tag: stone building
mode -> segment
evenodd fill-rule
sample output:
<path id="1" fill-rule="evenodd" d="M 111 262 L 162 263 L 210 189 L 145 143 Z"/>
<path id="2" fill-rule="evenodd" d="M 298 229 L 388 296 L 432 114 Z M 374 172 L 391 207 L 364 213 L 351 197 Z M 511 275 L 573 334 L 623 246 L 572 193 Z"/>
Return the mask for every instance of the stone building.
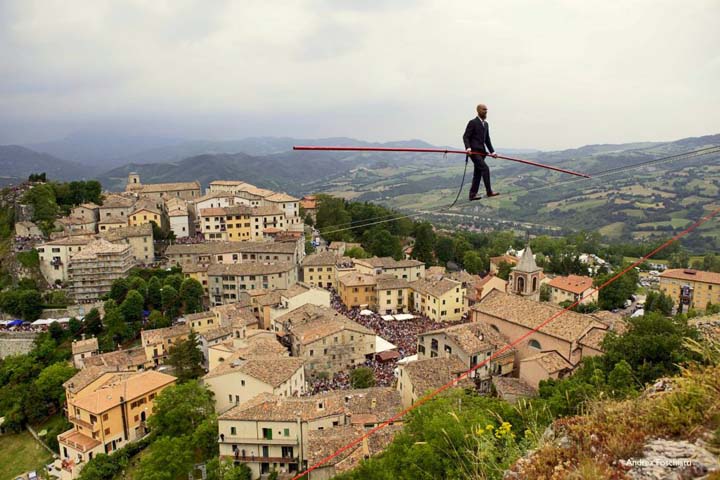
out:
<path id="1" fill-rule="evenodd" d="M 73 255 L 69 260 L 68 271 L 71 295 L 79 302 L 98 301 L 102 296 L 110 291 L 113 282 L 120 278 L 126 278 L 134 265 L 134 261 L 130 245 L 120 244 L 113 244 L 103 239 L 99 239 L 90 243 L 78 253 Z"/>

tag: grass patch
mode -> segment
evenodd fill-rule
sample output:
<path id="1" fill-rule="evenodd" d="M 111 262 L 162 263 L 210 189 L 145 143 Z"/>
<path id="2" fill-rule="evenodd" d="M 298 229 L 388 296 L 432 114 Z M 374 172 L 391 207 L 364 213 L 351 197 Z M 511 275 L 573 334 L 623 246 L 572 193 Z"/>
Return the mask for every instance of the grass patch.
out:
<path id="1" fill-rule="evenodd" d="M 21 252 L 17 253 L 16 257 L 19 263 L 24 267 L 29 269 L 32 268 L 39 268 L 39 255 L 37 249 L 32 249 L 31 251 L 25 252 Z"/>
<path id="2" fill-rule="evenodd" d="M 17 434 L 7 434 L 0 437 L 0 478 L 5 479 L 11 479 L 18 475 L 31 470 L 43 471 L 44 465 L 52 461 L 52 455 L 33 438 L 29 432 L 25 431 Z"/>
<path id="3" fill-rule="evenodd" d="M 616 222 L 602 227 L 598 230 L 601 235 L 608 238 L 618 238 L 622 236 L 624 229 L 624 222 Z"/>

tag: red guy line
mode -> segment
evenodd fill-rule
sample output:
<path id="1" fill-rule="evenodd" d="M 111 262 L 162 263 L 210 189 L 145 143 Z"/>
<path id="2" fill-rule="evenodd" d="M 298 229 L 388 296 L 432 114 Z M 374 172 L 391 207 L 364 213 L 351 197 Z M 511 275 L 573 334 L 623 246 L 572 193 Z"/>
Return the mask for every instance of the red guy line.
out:
<path id="1" fill-rule="evenodd" d="M 435 390 L 427 394 L 415 403 L 346 445 L 295 476 L 291 480 L 298 480 L 303 476 L 318 468 L 347 450 L 355 446 L 376 432 L 401 418 L 406 414 L 456 384 L 461 380 L 467 378 L 469 374 L 511 349 L 532 334 L 537 332 L 549 323 L 578 305 L 585 297 L 581 297 L 572 304 L 543 321 L 536 327 L 500 349 L 495 353 L 480 363 L 472 367 L 461 375 Z M 590 296 L 608 286 L 630 270 L 642 263 L 711 219 L 720 214 L 720 207 L 700 219 L 683 231 L 679 233 L 646 255 L 627 267 L 599 286 L 586 296 Z"/>
<path id="2" fill-rule="evenodd" d="M 467 152 L 463 150 L 429 149 L 431 148 L 401 148 L 379 147 L 364 147 L 342 146 L 293 146 L 293 150 L 304 151 L 360 151 L 383 152 L 402 152 L 425 153 L 434 153 L 490 156 L 497 158 L 530 165 L 563 173 L 585 178 L 591 178 L 590 175 L 535 162 L 528 160 L 505 156 L 490 154 L 483 152 Z"/>

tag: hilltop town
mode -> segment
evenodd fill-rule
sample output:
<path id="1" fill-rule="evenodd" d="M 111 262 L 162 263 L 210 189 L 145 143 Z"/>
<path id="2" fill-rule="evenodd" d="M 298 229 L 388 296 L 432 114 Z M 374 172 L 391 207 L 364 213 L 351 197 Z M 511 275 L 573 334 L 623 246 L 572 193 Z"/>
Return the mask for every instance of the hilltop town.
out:
<path id="1" fill-rule="evenodd" d="M 306 478 L 366 478 L 393 454 L 381 455 L 415 429 L 419 417 L 397 417 L 397 413 L 425 402 L 425 394 L 443 388 L 442 400 L 492 407 L 508 416 L 515 405 L 545 401 L 548 414 L 538 425 L 546 425 L 558 416 L 578 414 L 593 395 L 621 398 L 678 371 L 677 363 L 694 358 L 677 338 L 716 339 L 720 321 L 720 258 L 712 254 L 693 259 L 676 249 L 669 260 L 643 262 L 606 291 L 595 288 L 629 262 L 620 250 L 602 249 L 592 235 L 575 239 L 523 238 L 512 233 L 449 235 L 421 221 L 372 230 L 351 215 L 362 206 L 319 194 L 298 198 L 237 180 L 214 180 L 204 190 L 199 182 L 148 184 L 131 172 L 123 192 L 93 192 L 61 204 L 57 185 L 40 176 L 3 192 L 3 220 L 14 228 L 7 238 L 0 296 L 3 372 L 28 370 L 28 378 L 8 372 L 3 378 L 0 412 L 2 432 L 17 432 L 50 419 L 64 429 L 43 436 L 54 452 L 45 473 L 62 479 L 119 478 L 132 468 L 136 478 L 163 478 L 149 475 L 169 452 L 186 451 L 165 465 L 170 479 L 236 469 L 248 478 L 291 478 L 323 460 Z M 652 322 L 675 351 L 631 350 L 624 341 L 658 342 L 645 322 Z M 492 437 L 513 443 L 524 431 L 484 414 Z M 513 454 L 498 450 L 497 456 L 514 460 L 532 443 L 528 434 Z M 39 193 L 54 190 L 52 213 Z M 24 385 L 34 377 L 43 378 L 28 397 Z M 383 430 L 359 443 L 352 442 L 380 426 Z M 38 412 L 29 411 L 25 400 L 43 405 Z M 588 393 L 570 399 L 572 387 Z M 377 210 L 363 221 L 390 213 Z M 326 457 L 351 444 L 328 462 Z"/>

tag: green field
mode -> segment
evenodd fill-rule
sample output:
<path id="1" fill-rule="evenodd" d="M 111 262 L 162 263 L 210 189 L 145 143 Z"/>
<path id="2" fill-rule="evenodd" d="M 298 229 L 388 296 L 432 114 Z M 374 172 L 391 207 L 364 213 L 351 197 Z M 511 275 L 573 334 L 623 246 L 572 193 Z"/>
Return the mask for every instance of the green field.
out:
<path id="1" fill-rule="evenodd" d="M 52 455 L 33 438 L 29 432 L 26 431 L 18 434 L 8 434 L 0 436 L 0 479 L 12 479 L 16 476 L 31 470 L 41 471 L 47 463 L 52 462 Z"/>

